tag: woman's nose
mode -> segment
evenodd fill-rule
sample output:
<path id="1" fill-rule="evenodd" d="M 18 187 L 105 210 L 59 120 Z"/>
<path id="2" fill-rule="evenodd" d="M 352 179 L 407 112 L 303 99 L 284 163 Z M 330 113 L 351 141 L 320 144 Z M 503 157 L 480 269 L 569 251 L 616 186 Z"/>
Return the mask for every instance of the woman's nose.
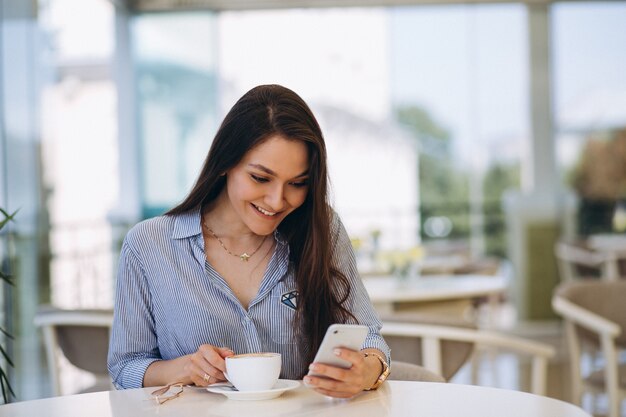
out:
<path id="1" fill-rule="evenodd" d="M 282 210 L 285 205 L 284 194 L 284 190 L 281 184 L 276 186 L 272 188 L 270 192 L 269 191 L 265 198 L 267 204 L 269 205 L 272 210 L 277 212 Z"/>

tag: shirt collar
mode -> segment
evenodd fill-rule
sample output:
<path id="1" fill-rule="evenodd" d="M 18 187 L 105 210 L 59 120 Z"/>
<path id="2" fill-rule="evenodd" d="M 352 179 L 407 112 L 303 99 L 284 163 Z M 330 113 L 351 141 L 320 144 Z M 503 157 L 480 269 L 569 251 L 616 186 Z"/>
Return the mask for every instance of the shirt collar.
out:
<path id="1" fill-rule="evenodd" d="M 174 225 L 172 233 L 172 239 L 183 239 L 202 234 L 201 225 L 200 207 L 197 208 L 174 216 Z"/>
<path id="2" fill-rule="evenodd" d="M 288 243 L 286 239 L 284 237 L 279 231 L 277 228 L 274 232 L 274 237 L 277 243 L 281 245 L 285 245 Z"/>

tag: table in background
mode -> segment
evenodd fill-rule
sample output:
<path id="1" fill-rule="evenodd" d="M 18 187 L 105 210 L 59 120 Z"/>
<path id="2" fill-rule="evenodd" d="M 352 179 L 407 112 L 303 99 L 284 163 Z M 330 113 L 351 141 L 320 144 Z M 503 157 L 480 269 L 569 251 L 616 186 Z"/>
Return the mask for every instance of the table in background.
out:
<path id="1" fill-rule="evenodd" d="M 153 388 L 112 391 L 56 397 L 47 399 L 21 402 L 0 406 L 0 417 L 30 417 L 35 416 L 58 417 L 133 417 L 156 416 L 160 417 L 179 416 L 229 416 L 246 417 L 283 416 L 287 417 L 340 415 L 346 417 L 388 416 L 393 417 L 413 416 L 488 417 L 592 417 L 581 409 L 571 404 L 541 396 L 515 391 L 466 385 L 421 382 L 389 381 L 378 390 L 363 393 L 351 400 L 340 400 L 327 398 L 303 386 L 288 392 L 276 399 L 263 401 L 239 401 L 229 400 L 220 394 L 212 394 L 201 388 L 187 387 L 180 397 L 158 406 L 149 394 Z"/>
<path id="2" fill-rule="evenodd" d="M 505 294 L 509 281 L 504 277 L 496 275 L 429 275 L 411 278 L 401 281 L 392 276 L 375 276 L 363 278 L 364 285 L 376 310 L 382 314 L 391 313 L 404 304 L 429 304 L 462 300 L 467 303 L 476 298 L 487 298 L 490 306 L 494 311 L 499 302 L 501 296 Z"/>

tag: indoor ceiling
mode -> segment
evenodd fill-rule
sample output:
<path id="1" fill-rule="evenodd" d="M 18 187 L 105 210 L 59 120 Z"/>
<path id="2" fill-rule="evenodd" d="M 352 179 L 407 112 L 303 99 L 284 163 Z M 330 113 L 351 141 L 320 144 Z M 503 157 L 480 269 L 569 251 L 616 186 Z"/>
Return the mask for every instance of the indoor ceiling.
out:
<path id="1" fill-rule="evenodd" d="M 312 8 L 335 7 L 366 7 L 426 4 L 457 4 L 480 3 L 504 3 L 517 2 L 513 0 L 110 0 L 115 3 L 136 12 L 157 11 L 192 10 L 214 10 L 218 11 L 231 10 L 244 10 L 290 8 Z M 520 0 L 525 3 L 543 4 L 552 2 L 552 0 Z"/>

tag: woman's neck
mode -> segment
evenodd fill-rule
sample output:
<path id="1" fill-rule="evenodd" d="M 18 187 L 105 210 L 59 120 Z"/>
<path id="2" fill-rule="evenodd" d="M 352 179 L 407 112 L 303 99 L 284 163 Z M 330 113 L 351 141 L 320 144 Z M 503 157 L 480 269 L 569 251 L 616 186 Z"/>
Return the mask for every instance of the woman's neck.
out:
<path id="1" fill-rule="evenodd" d="M 232 240 L 242 240 L 257 236 L 241 219 L 232 206 L 224 189 L 216 199 L 202 211 L 202 222 L 205 227 L 210 229 L 216 234 L 222 238 L 226 238 Z"/>

